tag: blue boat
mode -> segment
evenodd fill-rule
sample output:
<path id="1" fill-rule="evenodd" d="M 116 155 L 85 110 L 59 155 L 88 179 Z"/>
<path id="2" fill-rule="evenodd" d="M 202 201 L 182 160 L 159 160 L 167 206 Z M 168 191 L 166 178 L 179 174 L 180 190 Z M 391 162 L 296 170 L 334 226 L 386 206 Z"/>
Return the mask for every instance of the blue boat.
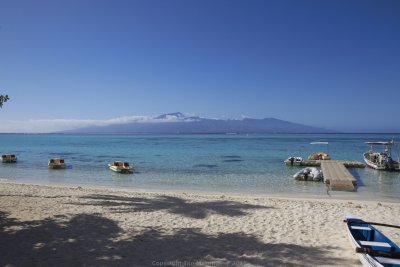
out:
<path id="1" fill-rule="evenodd" d="M 391 226 L 391 225 L 376 223 L 365 222 L 360 218 L 350 215 L 346 216 L 347 229 L 349 238 L 363 265 L 363 266 L 384 267 L 400 267 L 400 248 L 392 241 L 372 225 Z M 392 227 L 400 228 L 400 227 L 393 226 Z"/>

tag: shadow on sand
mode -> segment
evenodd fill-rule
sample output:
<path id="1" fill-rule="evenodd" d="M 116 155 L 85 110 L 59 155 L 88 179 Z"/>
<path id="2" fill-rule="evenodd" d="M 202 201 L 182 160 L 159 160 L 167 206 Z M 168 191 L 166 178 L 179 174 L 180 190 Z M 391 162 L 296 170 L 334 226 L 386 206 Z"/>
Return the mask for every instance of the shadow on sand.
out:
<path id="1" fill-rule="evenodd" d="M 119 212 L 123 213 L 132 212 L 138 212 L 142 211 L 147 212 L 151 212 L 165 210 L 170 213 L 192 218 L 197 219 L 203 219 L 212 214 L 216 214 L 233 217 L 236 216 L 243 216 L 247 214 L 246 210 L 255 209 L 265 209 L 269 207 L 259 205 L 245 204 L 239 202 L 229 201 L 217 201 L 195 202 L 190 202 L 182 198 L 169 196 L 160 196 L 156 198 L 152 198 L 124 197 L 112 195 L 99 195 L 98 194 L 81 197 L 88 201 L 85 203 L 73 203 L 77 205 L 92 205 L 106 207 L 110 208 L 112 212 Z"/>
<path id="2" fill-rule="evenodd" d="M 198 229 L 191 228 L 179 229 L 172 233 L 168 233 L 161 229 L 148 228 L 140 232 L 132 233 L 124 232 L 115 221 L 103 217 L 97 214 L 79 214 L 71 217 L 59 216 L 49 219 L 33 221 L 19 221 L 9 217 L 8 213 L 0 212 L 0 266 L 65 266 L 161 266 L 211 266 L 239 266 L 243 265 L 268 266 L 307 266 L 330 265 L 343 266 L 342 259 L 330 256 L 330 252 L 336 248 L 324 247 L 318 248 L 280 243 L 274 244 L 267 244 L 260 241 L 255 236 L 238 233 L 211 235 L 204 234 Z"/>

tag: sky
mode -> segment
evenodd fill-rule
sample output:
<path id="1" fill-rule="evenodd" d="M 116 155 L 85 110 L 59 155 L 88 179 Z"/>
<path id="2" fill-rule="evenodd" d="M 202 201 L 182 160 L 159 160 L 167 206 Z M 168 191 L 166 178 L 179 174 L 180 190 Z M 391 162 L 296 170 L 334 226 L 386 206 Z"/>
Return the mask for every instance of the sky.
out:
<path id="1" fill-rule="evenodd" d="M 128 0 L 40 0 L 34 1 L 0 0 L 0 94 L 8 94 L 10 99 L 0 111 L 0 132 L 40 132 L 81 125 L 99 124 L 139 116 L 153 116 L 176 111 L 208 118 L 237 119 L 244 117 L 261 118 L 274 118 L 346 132 L 400 132 L 400 1 L 333 0 L 226 0 Z"/>

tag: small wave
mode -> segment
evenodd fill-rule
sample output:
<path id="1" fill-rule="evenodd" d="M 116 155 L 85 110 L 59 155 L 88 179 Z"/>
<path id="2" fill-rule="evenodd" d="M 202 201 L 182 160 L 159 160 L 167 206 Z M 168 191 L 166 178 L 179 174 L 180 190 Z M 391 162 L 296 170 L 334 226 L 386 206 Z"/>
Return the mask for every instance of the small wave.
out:
<path id="1" fill-rule="evenodd" d="M 244 160 L 238 159 L 225 159 L 227 160 L 223 160 L 223 162 L 241 162 Z"/>
<path id="2" fill-rule="evenodd" d="M 195 168 L 211 168 L 209 169 L 213 168 L 218 167 L 218 165 L 212 164 L 199 164 L 192 166 Z"/>
<path id="3" fill-rule="evenodd" d="M 224 155 L 226 156 L 221 156 L 221 158 L 232 159 L 241 159 L 241 156 L 237 155 Z"/>
<path id="4" fill-rule="evenodd" d="M 110 155 L 97 155 L 99 156 L 95 156 L 98 158 L 110 158 Z"/>
<path id="5" fill-rule="evenodd" d="M 60 153 L 50 152 L 52 153 L 48 153 L 48 155 L 57 156 L 61 155 L 64 156 L 77 155 L 75 156 L 80 155 L 81 155 L 80 153 L 70 152 L 58 152 Z"/>

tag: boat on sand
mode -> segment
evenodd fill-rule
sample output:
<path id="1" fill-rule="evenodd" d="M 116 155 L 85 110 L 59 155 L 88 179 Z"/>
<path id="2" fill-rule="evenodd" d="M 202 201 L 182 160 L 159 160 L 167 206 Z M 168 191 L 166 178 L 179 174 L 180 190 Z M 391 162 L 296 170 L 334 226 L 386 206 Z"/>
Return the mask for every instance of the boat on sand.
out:
<path id="1" fill-rule="evenodd" d="M 382 267 L 400 267 L 400 249 L 397 245 L 381 232 L 372 225 L 377 225 L 398 228 L 400 228 L 400 226 L 391 225 L 378 223 L 366 222 L 360 218 L 352 215 L 346 215 L 345 221 L 347 224 L 347 231 L 349 239 L 363 266 Z"/>

